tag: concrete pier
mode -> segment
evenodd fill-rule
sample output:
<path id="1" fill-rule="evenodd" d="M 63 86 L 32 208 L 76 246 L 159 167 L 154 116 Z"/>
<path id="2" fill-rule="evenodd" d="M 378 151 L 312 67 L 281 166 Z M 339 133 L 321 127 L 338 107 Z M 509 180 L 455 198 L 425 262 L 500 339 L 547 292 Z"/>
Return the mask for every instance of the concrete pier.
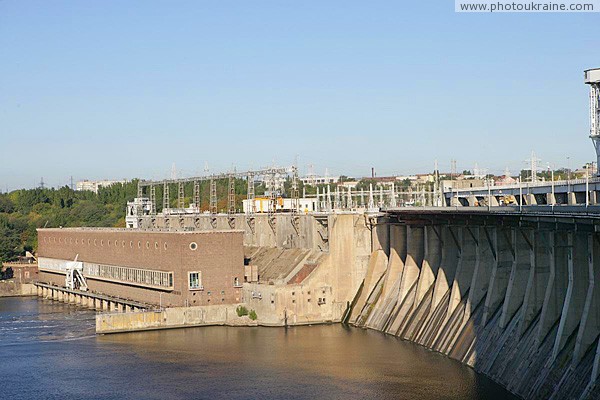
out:
<path id="1" fill-rule="evenodd" d="M 150 308 L 150 305 L 129 301 L 130 300 L 116 298 L 94 293 L 69 289 L 38 282 L 33 284 L 36 289 L 37 296 L 57 301 L 75 305 L 80 307 L 103 311 L 125 312 L 127 310 L 141 310 Z"/>

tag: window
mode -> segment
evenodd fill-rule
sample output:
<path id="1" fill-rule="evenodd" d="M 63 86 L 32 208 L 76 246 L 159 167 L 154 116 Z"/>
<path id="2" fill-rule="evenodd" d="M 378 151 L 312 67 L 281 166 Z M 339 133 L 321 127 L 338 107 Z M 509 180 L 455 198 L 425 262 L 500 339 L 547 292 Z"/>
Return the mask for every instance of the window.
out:
<path id="1" fill-rule="evenodd" d="M 203 289 L 201 282 L 201 273 L 197 271 L 193 272 L 188 272 L 189 278 L 189 289 L 192 290 L 199 290 Z"/>

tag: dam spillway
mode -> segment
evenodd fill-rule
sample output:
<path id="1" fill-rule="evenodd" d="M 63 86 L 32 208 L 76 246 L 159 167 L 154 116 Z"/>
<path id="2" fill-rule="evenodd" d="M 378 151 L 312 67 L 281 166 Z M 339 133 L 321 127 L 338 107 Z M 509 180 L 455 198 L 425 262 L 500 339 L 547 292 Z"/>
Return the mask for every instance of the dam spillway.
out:
<path id="1" fill-rule="evenodd" d="M 596 383 L 598 372 L 598 336 L 600 332 L 600 290 L 596 284 L 600 279 L 600 243 L 598 235 L 599 220 L 593 215 L 553 215 L 545 213 L 475 212 L 452 210 L 396 209 L 371 217 L 373 250 L 361 292 L 357 295 L 349 322 L 357 326 L 378 330 L 421 345 L 467 364 L 523 398 L 574 398 L 591 399 L 600 396 Z"/>
<path id="2" fill-rule="evenodd" d="M 225 231 L 229 229 L 243 231 L 244 256 L 251 278 L 242 288 L 243 302 L 259 315 L 258 324 L 275 326 L 313 324 L 345 321 L 356 326 L 380 331 L 437 351 L 472 367 L 523 398 L 598 398 L 598 336 L 600 332 L 600 291 L 595 283 L 600 280 L 600 215 L 591 207 L 526 207 L 522 209 L 506 207 L 481 208 L 411 208 L 389 209 L 382 212 L 345 212 L 260 215 L 189 215 L 184 216 L 150 215 L 140 219 L 140 231 L 167 229 L 171 231 Z"/>

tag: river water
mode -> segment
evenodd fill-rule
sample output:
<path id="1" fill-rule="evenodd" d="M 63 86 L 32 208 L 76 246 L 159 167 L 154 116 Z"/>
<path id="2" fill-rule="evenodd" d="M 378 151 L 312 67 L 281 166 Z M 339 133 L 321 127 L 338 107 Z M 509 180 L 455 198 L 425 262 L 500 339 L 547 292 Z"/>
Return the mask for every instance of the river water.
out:
<path id="1" fill-rule="evenodd" d="M 0 298 L 0 378 L 3 382 L 0 397 L 4 399 L 344 399 L 509 399 L 513 397 L 500 387 L 481 375 L 453 360 L 415 345 L 378 332 L 335 325 L 288 328 L 210 327 L 99 336 L 94 336 L 94 312 L 55 302 L 33 298 Z"/>

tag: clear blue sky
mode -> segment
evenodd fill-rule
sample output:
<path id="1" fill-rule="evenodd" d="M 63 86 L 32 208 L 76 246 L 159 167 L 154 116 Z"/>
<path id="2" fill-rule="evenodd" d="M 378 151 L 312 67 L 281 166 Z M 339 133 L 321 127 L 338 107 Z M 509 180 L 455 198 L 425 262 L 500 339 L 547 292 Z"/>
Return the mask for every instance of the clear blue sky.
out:
<path id="1" fill-rule="evenodd" d="M 534 149 L 543 162 L 565 167 L 569 156 L 573 167 L 596 159 L 588 134 L 588 89 L 583 82 L 583 69 L 600 66 L 599 14 L 455 14 L 453 1 L 177 1 L 43 1 L 2 0 L 0 4 L 0 188 L 34 187 L 42 176 L 48 185 L 67 185 L 69 178 L 159 178 L 168 175 L 174 161 L 183 175 L 201 173 L 207 161 L 212 170 L 257 167 L 273 163 L 289 166 L 297 155 L 302 173 L 310 163 L 321 174 L 327 166 L 332 174 L 368 175 L 372 165 L 379 175 L 431 171 L 436 158 L 442 170 L 449 170 L 451 158 L 457 159 L 458 169 L 471 169 L 475 163 L 499 174 L 507 165 L 513 173 L 526 166 L 524 161 Z"/>

